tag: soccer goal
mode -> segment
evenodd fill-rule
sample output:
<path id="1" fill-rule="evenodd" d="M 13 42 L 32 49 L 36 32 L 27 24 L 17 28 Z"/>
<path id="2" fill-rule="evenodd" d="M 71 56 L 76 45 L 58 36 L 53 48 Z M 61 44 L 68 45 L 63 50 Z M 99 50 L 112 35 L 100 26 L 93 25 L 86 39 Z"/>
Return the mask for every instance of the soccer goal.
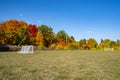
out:
<path id="1" fill-rule="evenodd" d="M 33 53 L 34 51 L 34 50 L 32 45 L 28 46 L 22 46 L 20 51 L 18 52 L 21 53 Z"/>

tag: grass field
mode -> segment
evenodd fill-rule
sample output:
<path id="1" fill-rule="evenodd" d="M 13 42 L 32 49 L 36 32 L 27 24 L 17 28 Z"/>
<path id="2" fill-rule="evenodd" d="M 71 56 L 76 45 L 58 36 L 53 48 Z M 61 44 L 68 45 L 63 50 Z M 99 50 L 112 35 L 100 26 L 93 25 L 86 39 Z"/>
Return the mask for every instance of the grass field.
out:
<path id="1" fill-rule="evenodd" d="M 120 80 L 120 52 L 104 51 L 83 51 L 77 50 L 73 51 L 67 50 L 69 51 L 44 51 L 36 52 L 33 54 L 20 54 L 16 52 L 0 52 L 0 80 Z"/>

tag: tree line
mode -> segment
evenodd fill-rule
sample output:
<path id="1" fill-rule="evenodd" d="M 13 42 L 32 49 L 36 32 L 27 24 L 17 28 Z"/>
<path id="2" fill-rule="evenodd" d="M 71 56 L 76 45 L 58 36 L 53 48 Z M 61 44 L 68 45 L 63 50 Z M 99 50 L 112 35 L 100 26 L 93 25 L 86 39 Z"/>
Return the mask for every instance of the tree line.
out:
<path id="1" fill-rule="evenodd" d="M 65 50 L 69 49 L 74 50 L 78 49 L 83 50 L 104 50 L 106 48 L 113 48 L 114 50 L 118 50 L 119 52 L 120 48 L 120 41 L 119 39 L 115 41 L 113 41 L 109 39 L 101 39 L 101 41 L 98 45 L 98 42 L 93 38 L 86 39 L 82 39 L 78 41 L 75 41 L 74 37 L 72 36 L 70 36 L 63 30 L 58 31 L 58 33 L 54 33 L 52 28 L 46 25 L 43 25 L 37 26 L 34 24 L 29 24 L 24 21 L 12 20 L 8 20 L 4 22 L 1 22 L 0 25 L 0 45 L 7 45 L 7 44 L 20 46 L 25 45 L 32 45 L 39 46 L 39 48 L 43 49 L 47 48 L 52 49 L 65 49 Z"/>

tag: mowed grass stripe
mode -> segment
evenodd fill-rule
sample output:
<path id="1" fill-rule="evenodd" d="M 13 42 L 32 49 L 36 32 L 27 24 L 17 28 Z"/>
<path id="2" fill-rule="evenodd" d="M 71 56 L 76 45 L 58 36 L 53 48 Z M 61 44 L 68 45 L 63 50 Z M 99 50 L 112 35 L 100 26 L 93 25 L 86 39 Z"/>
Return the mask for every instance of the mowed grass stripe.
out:
<path id="1" fill-rule="evenodd" d="M 0 79 L 11 80 L 120 80 L 120 52 L 104 51 L 89 51 L 71 50 L 67 50 L 65 51 L 60 50 L 56 51 L 44 51 L 36 52 L 33 54 L 20 54 L 16 52 L 0 52 Z"/>

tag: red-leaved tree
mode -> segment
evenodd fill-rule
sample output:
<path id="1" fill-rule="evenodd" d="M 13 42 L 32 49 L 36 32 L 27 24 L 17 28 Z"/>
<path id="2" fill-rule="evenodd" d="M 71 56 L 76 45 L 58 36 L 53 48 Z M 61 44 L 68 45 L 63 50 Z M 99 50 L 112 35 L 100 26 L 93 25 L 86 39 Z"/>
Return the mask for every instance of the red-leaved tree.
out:
<path id="1" fill-rule="evenodd" d="M 36 25 L 31 24 L 27 27 L 29 28 L 30 36 L 31 37 L 33 38 L 34 36 L 35 38 L 38 31 L 38 27 L 37 29 Z"/>

